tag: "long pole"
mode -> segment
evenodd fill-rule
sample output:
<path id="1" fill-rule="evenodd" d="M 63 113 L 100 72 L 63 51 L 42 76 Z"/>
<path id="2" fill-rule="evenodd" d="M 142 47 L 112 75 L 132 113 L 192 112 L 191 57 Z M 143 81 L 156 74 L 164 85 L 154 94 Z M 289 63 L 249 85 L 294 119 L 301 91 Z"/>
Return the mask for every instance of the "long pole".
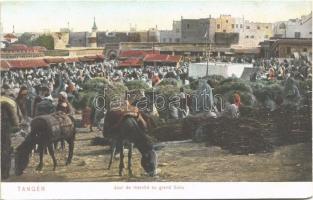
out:
<path id="1" fill-rule="evenodd" d="M 152 45 L 153 55 L 155 53 L 154 48 L 154 41 L 152 41 Z"/>
<path id="2" fill-rule="evenodd" d="M 208 67 L 209 69 L 208 65 L 209 59 L 208 54 L 207 50 L 208 52 L 208 33 L 209 35 L 208 30 L 208 25 L 207 27 L 207 31 L 206 34 L 207 32 L 206 37 L 206 58 L 207 62 L 206 71 L 206 76 L 208 76 Z"/>

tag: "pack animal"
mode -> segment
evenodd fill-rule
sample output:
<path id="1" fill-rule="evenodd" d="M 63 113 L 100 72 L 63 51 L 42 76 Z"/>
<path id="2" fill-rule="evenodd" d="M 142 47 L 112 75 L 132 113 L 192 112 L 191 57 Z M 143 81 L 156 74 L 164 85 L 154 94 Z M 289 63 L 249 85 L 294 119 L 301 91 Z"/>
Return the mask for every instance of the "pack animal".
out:
<path id="1" fill-rule="evenodd" d="M 112 110 L 106 114 L 103 132 L 104 137 L 110 137 L 112 141 L 111 148 L 111 157 L 109 163 L 108 169 L 110 169 L 112 164 L 113 159 L 116 150 L 119 150 L 120 154 L 119 175 L 122 176 L 124 167 L 124 148 L 125 144 L 129 144 L 128 157 L 128 173 L 131 177 L 132 173 L 132 153 L 134 145 L 138 149 L 142 156 L 141 161 L 141 165 L 148 174 L 148 175 L 152 176 L 156 175 L 157 161 L 157 155 L 153 148 L 153 144 L 152 143 L 145 133 L 147 129 L 154 125 L 150 120 L 144 120 L 147 123 L 142 123 L 144 119 L 149 117 L 143 114 L 141 116 L 140 112 L 127 112 Z"/>
<path id="2" fill-rule="evenodd" d="M 31 130 L 30 134 L 28 134 L 23 143 L 22 143 L 17 147 L 15 155 L 15 175 L 21 175 L 28 164 L 30 154 L 35 145 L 38 144 L 39 153 L 40 161 L 36 169 L 37 170 L 42 170 L 43 166 L 43 157 L 44 151 L 47 147 L 50 155 L 53 161 L 53 170 L 56 170 L 57 162 L 54 153 L 53 143 L 63 140 L 67 141 L 69 148 L 68 159 L 67 157 L 66 165 L 70 164 L 73 156 L 74 144 L 75 136 L 76 132 L 74 124 L 74 118 L 61 112 L 57 112 L 52 114 L 46 115 L 42 115 L 35 118 L 31 121 Z"/>
<path id="3" fill-rule="evenodd" d="M 1 96 L 0 98 L 1 106 L 1 179 L 5 179 L 9 178 L 11 165 L 11 155 L 12 151 L 11 142 L 11 137 L 14 128 L 18 128 L 22 118 L 22 116 L 16 103 L 13 99 L 10 98 L 5 96 Z"/>

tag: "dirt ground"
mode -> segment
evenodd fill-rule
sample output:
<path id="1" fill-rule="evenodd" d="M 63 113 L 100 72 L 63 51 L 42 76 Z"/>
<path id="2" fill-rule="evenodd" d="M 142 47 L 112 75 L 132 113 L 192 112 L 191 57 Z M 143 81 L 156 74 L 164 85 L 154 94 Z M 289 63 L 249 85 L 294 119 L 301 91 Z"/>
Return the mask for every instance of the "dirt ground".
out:
<path id="1" fill-rule="evenodd" d="M 12 175 L 7 181 L 43 181 L 56 182 L 63 181 L 70 182 L 101 181 L 105 182 L 110 181 L 173 181 L 177 182 L 184 181 L 212 181 L 216 182 L 221 181 L 312 181 L 312 156 L 311 152 L 312 146 L 310 142 L 278 147 L 273 153 L 244 155 L 233 155 L 215 146 L 207 146 L 203 143 L 194 143 L 190 141 L 162 143 L 164 147 L 157 151 L 159 164 L 158 167 L 158 176 L 154 177 L 148 177 L 144 172 L 140 165 L 141 154 L 135 149 L 133 156 L 133 177 L 128 176 L 126 169 L 123 177 L 118 176 L 118 170 L 119 160 L 114 160 L 111 170 L 107 170 L 110 153 L 108 146 L 90 146 L 91 139 L 97 136 L 101 136 L 101 133 L 96 131 L 90 133 L 85 129 L 79 129 L 77 134 L 72 164 L 68 166 L 64 166 L 67 155 L 67 149 L 63 151 L 57 149 L 56 156 L 59 162 L 56 171 L 52 171 L 52 161 L 49 155 L 44 155 L 44 167 L 42 171 L 35 171 L 39 158 L 38 154 L 34 154 L 31 158 L 30 163 L 24 174 L 21 176 Z M 127 156 L 125 156 L 125 163 L 127 168 Z"/>

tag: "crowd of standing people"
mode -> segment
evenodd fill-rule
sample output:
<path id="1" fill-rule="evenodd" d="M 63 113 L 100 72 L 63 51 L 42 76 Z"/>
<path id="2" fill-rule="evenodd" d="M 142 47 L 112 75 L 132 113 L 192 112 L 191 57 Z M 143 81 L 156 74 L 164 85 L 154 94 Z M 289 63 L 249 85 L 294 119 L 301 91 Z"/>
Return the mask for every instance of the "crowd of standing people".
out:
<path id="1" fill-rule="evenodd" d="M 52 64 L 47 68 L 40 68 L 13 70 L 1 72 L 1 95 L 10 96 L 15 99 L 25 119 L 33 118 L 39 115 L 52 113 L 56 111 L 61 111 L 72 115 L 75 111 L 71 104 L 75 99 L 79 99 L 79 93 L 84 90 L 83 86 L 85 82 L 96 77 L 105 77 L 108 81 L 125 83 L 134 80 L 140 80 L 146 83 L 150 87 L 157 86 L 165 78 L 170 78 L 188 85 L 188 74 L 189 66 L 187 62 L 181 63 L 181 67 L 171 66 L 146 66 L 142 68 L 118 68 L 118 62 L 115 60 L 108 61 L 106 60 L 102 62 L 90 63 L 79 62 L 73 63 Z M 298 89 L 295 85 L 294 80 L 306 80 L 312 78 L 312 72 L 311 61 L 306 58 L 296 59 L 286 59 L 280 60 L 276 58 L 266 59 L 253 59 L 233 60 L 239 62 L 249 62 L 253 64 L 255 70 L 250 77 L 250 81 L 263 80 L 287 80 L 286 85 L 293 85 L 295 95 L 300 95 Z M 169 108 L 169 115 L 175 119 L 188 117 L 190 109 L 186 103 L 183 88 L 181 88 L 180 96 L 184 100 L 181 109 L 177 109 L 173 106 Z M 211 111 L 213 107 L 213 98 L 212 89 L 210 83 L 199 85 L 199 92 L 202 92 L 201 86 L 209 93 L 210 99 L 207 100 Z M 236 96 L 233 104 L 239 106 L 238 102 L 236 103 L 240 97 Z M 82 119 L 87 123 L 91 119 Z M 91 111 L 86 110 L 85 112 L 91 113 Z"/>
<path id="2" fill-rule="evenodd" d="M 187 78 L 188 65 L 185 62 L 180 69 L 173 66 L 161 66 L 163 67 L 147 66 L 143 69 L 133 68 L 127 68 L 121 69 L 117 68 L 117 62 L 114 60 L 94 63 L 82 63 L 84 62 L 68 63 L 52 64 L 47 68 L 42 68 L 24 69 L 5 71 L 1 72 L 1 94 L 15 99 L 23 117 L 26 121 L 37 116 L 52 113 L 56 111 L 61 111 L 71 115 L 75 112 L 71 102 L 80 98 L 79 93 L 84 90 L 83 86 L 87 81 L 96 77 L 105 77 L 108 81 L 124 83 L 131 80 L 140 80 L 145 82 L 151 87 L 158 85 L 163 78 L 173 78 L 178 80 Z"/>

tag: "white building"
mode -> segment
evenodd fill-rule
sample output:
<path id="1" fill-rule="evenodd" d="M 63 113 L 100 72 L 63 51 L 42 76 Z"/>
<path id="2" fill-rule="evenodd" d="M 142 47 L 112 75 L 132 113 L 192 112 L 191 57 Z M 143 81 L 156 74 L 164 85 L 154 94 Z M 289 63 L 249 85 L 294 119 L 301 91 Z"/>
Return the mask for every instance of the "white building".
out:
<path id="1" fill-rule="evenodd" d="M 92 31 L 88 37 L 88 46 L 91 47 L 97 47 L 97 29 L 98 31 L 96 24 L 95 19 L 94 17 L 94 22 L 93 24 Z"/>
<path id="2" fill-rule="evenodd" d="M 181 21 L 173 21 L 172 30 L 164 30 L 160 31 L 160 37 L 159 41 L 162 43 L 179 43 L 181 40 Z"/>
<path id="3" fill-rule="evenodd" d="M 163 43 L 179 43 L 180 41 L 180 34 L 175 32 L 176 31 L 170 30 L 164 30 L 160 31 L 160 42 Z"/>
<path id="4" fill-rule="evenodd" d="M 154 28 L 149 28 L 147 32 L 148 40 L 148 42 L 160 42 L 160 32 L 157 27 L 157 26 Z"/>
<path id="5" fill-rule="evenodd" d="M 310 14 L 301 16 L 301 18 L 291 19 L 287 21 L 283 21 L 277 22 L 274 24 L 273 31 L 274 36 L 280 38 L 312 38 L 312 11 Z"/>
<path id="6" fill-rule="evenodd" d="M 246 20 L 243 19 L 245 18 L 235 18 L 234 23 L 234 32 L 240 33 L 239 34 L 239 40 L 238 44 L 232 46 L 232 47 L 237 48 L 253 48 L 258 47 L 260 42 L 267 40 L 273 35 L 272 30 L 272 25 L 273 24 L 269 23 L 251 22 Z"/>

